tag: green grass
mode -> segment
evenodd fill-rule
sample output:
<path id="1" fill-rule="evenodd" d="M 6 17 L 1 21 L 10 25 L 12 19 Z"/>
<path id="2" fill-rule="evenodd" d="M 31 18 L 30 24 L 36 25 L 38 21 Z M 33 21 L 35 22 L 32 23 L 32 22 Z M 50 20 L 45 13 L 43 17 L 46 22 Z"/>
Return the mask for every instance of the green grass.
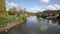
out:
<path id="1" fill-rule="evenodd" d="M 18 17 L 15 15 L 6 15 L 8 16 L 0 17 L 0 29 L 7 25 L 9 22 L 9 24 L 13 22 L 14 24 L 16 20 L 17 17 L 19 21 L 20 20 L 23 20 L 21 19 L 26 17 L 22 16 L 18 16 Z"/>
<path id="2" fill-rule="evenodd" d="M 17 16 L 9 15 L 8 16 L 0 17 L 0 29 L 7 25 L 7 24 L 15 21 L 16 17 Z"/>
<path id="3" fill-rule="evenodd" d="M 7 15 L 9 16 L 0 17 L 0 29 L 1 29 L 9 23 L 9 24 L 13 22 L 14 24 L 16 20 L 17 17 L 19 21 L 20 20 L 23 20 L 21 19 L 26 17 L 24 16 L 19 16 L 18 18 L 16 15 L 12 16 L 14 15 Z"/>
<path id="4" fill-rule="evenodd" d="M 8 16 L 0 17 L 0 22 L 3 21 L 11 20 L 17 18 L 15 16 L 9 15 Z"/>

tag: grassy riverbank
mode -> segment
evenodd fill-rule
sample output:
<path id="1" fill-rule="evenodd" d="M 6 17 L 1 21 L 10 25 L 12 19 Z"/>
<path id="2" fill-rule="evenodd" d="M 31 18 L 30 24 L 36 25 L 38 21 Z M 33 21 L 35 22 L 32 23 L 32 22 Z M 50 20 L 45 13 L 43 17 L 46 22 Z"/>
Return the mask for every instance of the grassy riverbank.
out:
<path id="1" fill-rule="evenodd" d="M 1 17 L 0 20 L 0 31 L 4 30 L 5 29 L 9 29 L 14 26 L 24 21 L 25 19 L 25 17 L 23 16 L 19 16 L 19 17 L 11 15 L 8 16 L 4 17 Z"/>
<path id="2" fill-rule="evenodd" d="M 9 23 L 13 21 L 15 21 L 15 19 L 16 17 L 11 15 L 7 15 L 9 16 L 0 17 L 0 29 L 4 27 L 6 25 L 8 24 L 6 23 Z"/>

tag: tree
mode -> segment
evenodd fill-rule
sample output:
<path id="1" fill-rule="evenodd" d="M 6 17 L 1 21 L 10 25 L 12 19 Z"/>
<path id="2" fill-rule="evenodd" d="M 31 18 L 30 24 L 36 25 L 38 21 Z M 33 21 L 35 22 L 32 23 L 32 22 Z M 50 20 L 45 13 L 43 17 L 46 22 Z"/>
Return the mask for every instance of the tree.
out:
<path id="1" fill-rule="evenodd" d="M 7 14 L 6 9 L 6 0 L 0 0 L 0 17 L 2 17 Z"/>
<path id="2" fill-rule="evenodd" d="M 20 9 L 20 14 L 23 15 L 25 14 L 24 9 Z"/>
<path id="3" fill-rule="evenodd" d="M 17 13 L 17 9 L 14 7 L 13 7 L 9 9 L 9 14 L 12 15 L 16 15 Z"/>

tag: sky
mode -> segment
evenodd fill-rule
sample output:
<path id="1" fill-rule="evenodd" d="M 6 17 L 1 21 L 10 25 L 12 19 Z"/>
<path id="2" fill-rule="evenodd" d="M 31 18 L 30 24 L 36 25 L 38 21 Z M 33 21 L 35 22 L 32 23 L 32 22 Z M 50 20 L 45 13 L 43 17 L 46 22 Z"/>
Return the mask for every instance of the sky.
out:
<path id="1" fill-rule="evenodd" d="M 9 8 L 16 7 L 18 9 L 23 8 L 21 9 L 26 8 L 27 11 L 34 12 L 47 10 L 60 10 L 60 0 L 6 0 L 6 7 L 8 11 Z"/>

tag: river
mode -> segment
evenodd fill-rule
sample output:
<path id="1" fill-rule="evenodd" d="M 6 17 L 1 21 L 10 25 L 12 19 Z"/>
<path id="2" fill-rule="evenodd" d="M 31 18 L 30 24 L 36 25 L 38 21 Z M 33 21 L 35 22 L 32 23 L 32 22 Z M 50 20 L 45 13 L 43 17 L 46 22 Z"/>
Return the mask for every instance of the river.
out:
<path id="1" fill-rule="evenodd" d="M 53 20 L 49 20 L 41 18 L 37 18 L 36 16 L 30 16 L 26 18 L 28 19 L 27 20 L 26 23 L 24 23 L 15 27 L 11 29 L 7 32 L 4 34 L 60 34 L 60 21 Z"/>

